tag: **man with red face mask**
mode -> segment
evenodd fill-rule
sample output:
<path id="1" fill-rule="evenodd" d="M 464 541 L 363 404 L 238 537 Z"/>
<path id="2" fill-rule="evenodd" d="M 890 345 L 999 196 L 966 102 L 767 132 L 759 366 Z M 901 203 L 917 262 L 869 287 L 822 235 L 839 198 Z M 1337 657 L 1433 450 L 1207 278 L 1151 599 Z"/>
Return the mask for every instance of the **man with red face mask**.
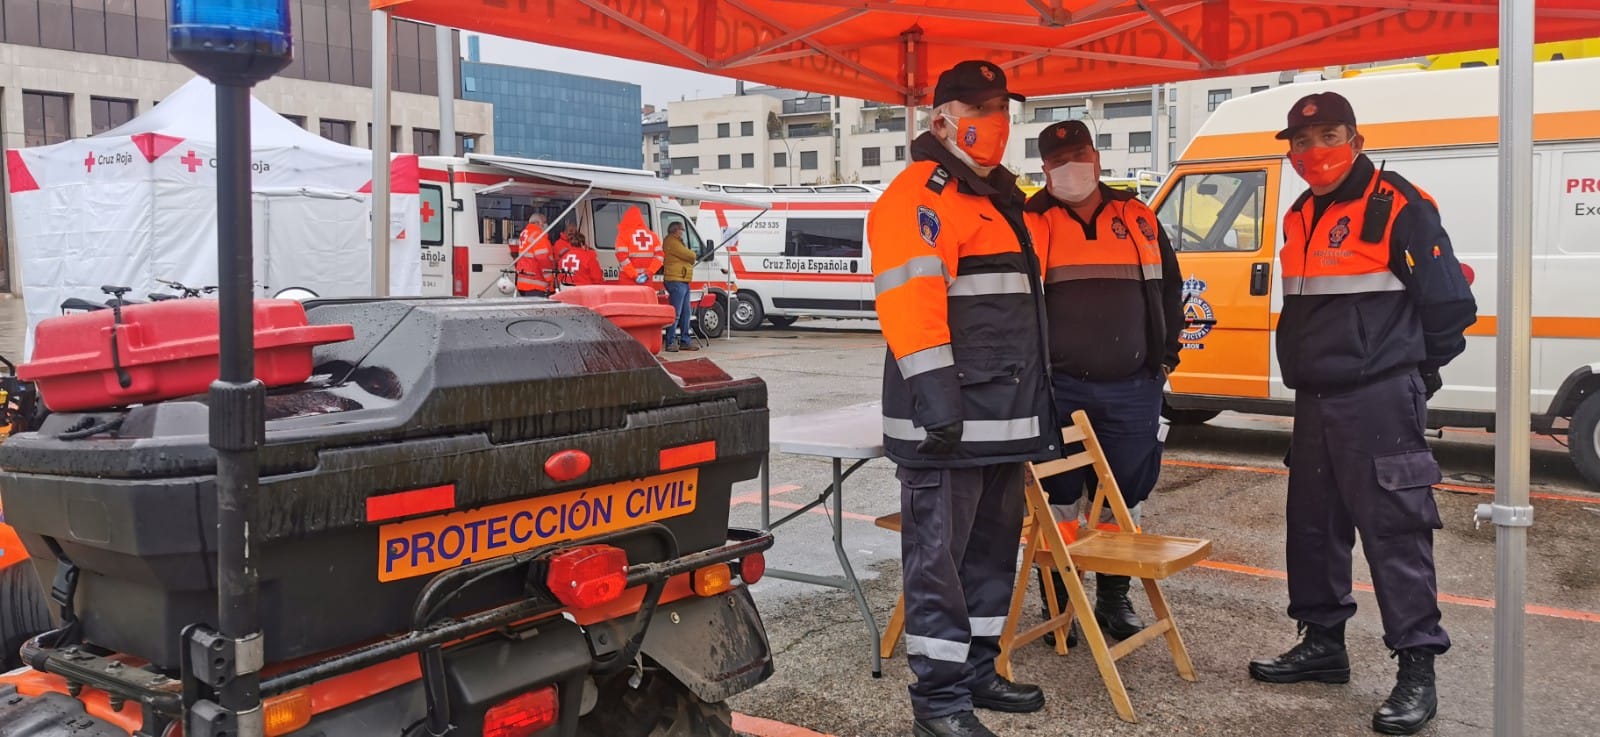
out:
<path id="1" fill-rule="evenodd" d="M 1044 706 L 1042 689 L 1001 679 L 993 670 L 1014 580 L 1024 506 L 1022 464 L 1059 457 L 1059 431 L 1050 402 L 1041 266 L 1027 229 L 1016 176 L 999 165 L 1009 136 L 1011 98 L 1002 69 L 987 62 L 966 60 L 937 79 L 931 130 L 912 142 L 912 163 L 884 191 L 867 218 L 878 315 L 888 347 L 883 378 L 884 445 L 901 485 L 903 583 L 906 607 L 906 651 L 917 681 L 910 687 L 915 737 L 994 737 L 972 712 L 976 708 L 1013 712 L 1035 712 Z"/>
<path id="2" fill-rule="evenodd" d="M 1288 613 L 1305 633 L 1302 641 L 1283 655 L 1250 663 L 1252 678 L 1271 683 L 1347 683 L 1351 672 L 1344 642 L 1345 623 L 1357 610 L 1351 591 L 1352 548 L 1358 531 L 1371 572 L 1387 645 L 1400 663 L 1397 684 L 1372 719 L 1372 729 L 1385 734 L 1415 734 L 1437 713 L 1434 658 L 1448 650 L 1451 641 L 1440 623 L 1431 535 L 1442 526 L 1431 490 L 1442 474 L 1424 439 L 1427 400 L 1442 386 L 1439 370 L 1465 349 L 1464 330 L 1476 320 L 1476 305 L 1432 198 L 1397 174 L 1383 170 L 1364 155 L 1354 113 L 1344 97 L 1330 92 L 1303 97 L 1288 113 L 1288 125 L 1277 137 L 1289 141 L 1289 162 L 1311 188 L 1293 205 L 1284 221 L 1283 303 L 1276 348 L 1285 384 L 1296 391 L 1287 506 Z"/>

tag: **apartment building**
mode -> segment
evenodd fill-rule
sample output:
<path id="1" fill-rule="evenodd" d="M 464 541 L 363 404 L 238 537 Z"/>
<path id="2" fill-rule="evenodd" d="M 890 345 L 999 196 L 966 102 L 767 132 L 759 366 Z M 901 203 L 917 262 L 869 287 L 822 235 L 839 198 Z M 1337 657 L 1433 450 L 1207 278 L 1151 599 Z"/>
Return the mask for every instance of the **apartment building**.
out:
<path id="1" fill-rule="evenodd" d="M 642 154 L 643 168 L 653 171 L 661 178 L 667 178 L 671 172 L 670 148 L 668 143 L 669 127 L 667 110 L 663 109 L 658 111 L 654 105 L 644 105 L 641 109 Z"/>

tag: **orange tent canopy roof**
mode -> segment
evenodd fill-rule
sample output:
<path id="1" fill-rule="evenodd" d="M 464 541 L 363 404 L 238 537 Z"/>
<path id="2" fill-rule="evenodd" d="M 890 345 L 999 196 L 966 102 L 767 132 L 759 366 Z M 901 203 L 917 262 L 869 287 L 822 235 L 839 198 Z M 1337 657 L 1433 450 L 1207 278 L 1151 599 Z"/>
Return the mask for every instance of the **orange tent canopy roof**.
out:
<path id="1" fill-rule="evenodd" d="M 371 6 L 404 18 L 517 39 L 706 72 L 784 87 L 896 103 L 928 103 L 936 73 L 964 59 L 985 58 L 1006 69 L 1013 92 L 1051 94 L 1130 87 L 1216 76 L 1310 68 L 1492 47 L 1498 44 L 1498 0 L 371 0 Z M 1600 36 L 1600 7 L 1592 0 L 1539 0 L 1537 40 L 1541 42 Z"/>

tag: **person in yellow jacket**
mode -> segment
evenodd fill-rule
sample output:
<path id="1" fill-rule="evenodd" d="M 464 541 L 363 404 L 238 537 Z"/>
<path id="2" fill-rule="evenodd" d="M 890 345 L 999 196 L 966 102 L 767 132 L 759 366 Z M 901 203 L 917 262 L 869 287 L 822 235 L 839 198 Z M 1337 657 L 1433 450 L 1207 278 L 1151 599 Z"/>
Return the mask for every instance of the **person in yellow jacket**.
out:
<path id="1" fill-rule="evenodd" d="M 683 241 L 684 226 L 680 221 L 668 225 L 668 234 L 663 244 L 664 260 L 664 283 L 671 304 L 676 312 L 676 319 L 667 328 L 664 350 L 671 351 L 684 350 L 697 351 L 692 339 L 690 293 L 696 255 Z"/>

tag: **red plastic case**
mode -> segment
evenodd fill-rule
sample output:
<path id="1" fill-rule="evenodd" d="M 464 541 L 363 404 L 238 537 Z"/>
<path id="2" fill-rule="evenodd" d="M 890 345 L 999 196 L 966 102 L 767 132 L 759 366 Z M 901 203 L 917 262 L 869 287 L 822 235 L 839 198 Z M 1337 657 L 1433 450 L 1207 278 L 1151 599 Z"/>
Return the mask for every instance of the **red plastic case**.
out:
<path id="1" fill-rule="evenodd" d="M 640 285 L 587 285 L 563 288 L 553 296 L 554 300 L 590 309 L 602 315 L 635 338 L 654 354 L 659 354 L 663 347 L 663 331 L 675 318 L 676 312 L 672 306 L 661 304 L 654 288 Z"/>
<path id="2" fill-rule="evenodd" d="M 216 300 L 184 299 L 122 307 L 119 326 L 111 309 L 46 319 L 37 326 L 33 360 L 18 368 L 18 378 L 36 383 L 43 403 L 53 412 L 83 411 L 149 403 L 205 393 L 218 377 L 219 304 Z M 351 325 L 308 325 L 304 307 L 295 300 L 255 300 L 255 376 L 269 387 L 298 384 L 311 377 L 313 346 L 353 339 Z M 116 331 L 116 363 L 112 355 L 112 331 Z M 127 376 L 125 387 L 117 367 Z"/>

